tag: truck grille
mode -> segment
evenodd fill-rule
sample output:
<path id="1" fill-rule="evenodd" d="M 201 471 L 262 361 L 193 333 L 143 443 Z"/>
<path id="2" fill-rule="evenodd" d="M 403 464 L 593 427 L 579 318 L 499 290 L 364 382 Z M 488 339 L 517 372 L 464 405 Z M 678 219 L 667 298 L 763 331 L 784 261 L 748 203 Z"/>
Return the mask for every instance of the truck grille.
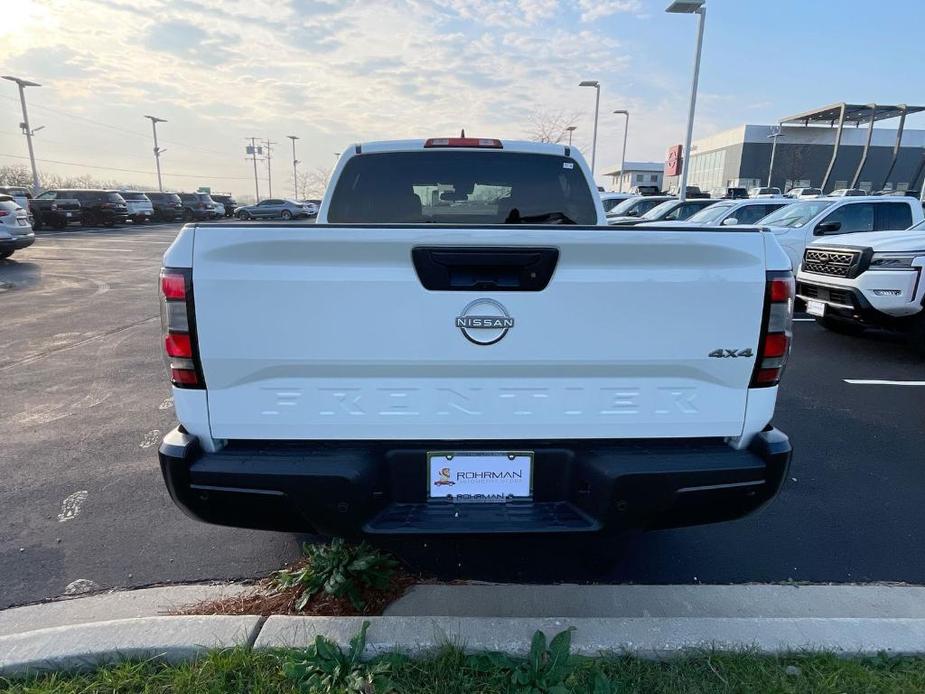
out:
<path id="1" fill-rule="evenodd" d="M 807 249 L 804 254 L 802 266 L 803 271 L 822 275 L 842 277 L 851 277 L 855 275 L 851 272 L 856 269 L 858 259 L 860 254 L 856 252 L 836 250 L 812 249 Z"/>
<path id="2" fill-rule="evenodd" d="M 815 285 L 801 282 L 798 284 L 797 293 L 800 297 L 825 301 L 844 306 L 855 308 L 855 304 L 851 291 Z"/>

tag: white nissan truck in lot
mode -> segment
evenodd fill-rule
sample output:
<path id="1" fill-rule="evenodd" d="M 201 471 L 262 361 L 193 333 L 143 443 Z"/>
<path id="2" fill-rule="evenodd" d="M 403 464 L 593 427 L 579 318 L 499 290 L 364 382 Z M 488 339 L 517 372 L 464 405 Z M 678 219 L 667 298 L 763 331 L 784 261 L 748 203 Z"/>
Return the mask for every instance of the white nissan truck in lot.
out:
<path id="1" fill-rule="evenodd" d="M 806 302 L 807 312 L 826 328 L 844 333 L 860 333 L 867 327 L 881 327 L 906 333 L 915 350 L 925 357 L 925 269 L 925 221 L 907 230 L 860 233 L 836 239 L 817 241 L 807 246 L 798 276 L 797 294 Z"/>
<path id="2" fill-rule="evenodd" d="M 166 435 L 158 452 L 164 478 L 174 502 L 196 519 L 234 526 L 343 535 L 386 534 L 576 533 L 689 525 L 742 517 L 771 499 L 779 489 L 792 455 L 788 437 L 771 426 L 779 380 L 789 352 L 794 285 L 790 262 L 772 235 L 755 227 L 610 229 L 587 163 L 568 146 L 469 137 L 357 144 L 341 157 L 315 223 L 186 225 L 166 253 L 160 278 L 164 347 L 180 426 Z"/>

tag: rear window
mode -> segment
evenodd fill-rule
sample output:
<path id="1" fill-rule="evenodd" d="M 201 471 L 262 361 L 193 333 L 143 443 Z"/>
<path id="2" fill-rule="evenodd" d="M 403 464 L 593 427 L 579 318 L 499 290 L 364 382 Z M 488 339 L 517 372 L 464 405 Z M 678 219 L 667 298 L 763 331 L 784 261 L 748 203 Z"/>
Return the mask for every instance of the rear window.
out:
<path id="1" fill-rule="evenodd" d="M 105 194 L 105 197 L 108 202 L 117 203 L 124 203 L 125 199 L 118 193 L 111 192 Z"/>
<path id="2" fill-rule="evenodd" d="M 127 201 L 147 201 L 150 199 L 144 193 L 136 192 L 124 192 L 120 194 L 122 198 Z"/>
<path id="3" fill-rule="evenodd" d="M 350 159 L 339 178 L 331 199 L 327 221 L 335 223 L 360 223 L 537 224 L 596 224 L 597 216 L 592 191 L 579 166 L 572 158 L 562 156 L 492 151 L 453 151 L 403 152 L 360 155 Z"/>

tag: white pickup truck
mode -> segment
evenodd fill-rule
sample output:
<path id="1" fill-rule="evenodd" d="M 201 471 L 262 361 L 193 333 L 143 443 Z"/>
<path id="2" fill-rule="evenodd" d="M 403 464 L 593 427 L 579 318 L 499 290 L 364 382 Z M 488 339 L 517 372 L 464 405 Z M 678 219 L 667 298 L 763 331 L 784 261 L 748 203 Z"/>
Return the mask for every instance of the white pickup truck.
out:
<path id="1" fill-rule="evenodd" d="M 868 327 L 881 327 L 905 333 L 916 351 L 925 356 L 925 237 L 925 220 L 907 230 L 870 232 L 853 234 L 843 239 L 819 240 L 807 246 L 798 276 L 797 293 L 807 304 L 807 312 L 815 317 L 818 323 L 833 331 L 858 334 Z"/>
<path id="2" fill-rule="evenodd" d="M 574 533 L 687 525 L 741 517 L 775 496 L 792 456 L 789 439 L 770 424 L 791 335 L 793 280 L 790 262 L 772 235 L 754 227 L 609 229 L 589 168 L 577 151 L 566 146 L 469 137 L 358 144 L 341 157 L 315 223 L 187 224 L 166 253 L 160 279 L 165 352 L 180 426 L 165 436 L 158 454 L 172 499 L 193 518 L 234 526 L 333 534 Z"/>

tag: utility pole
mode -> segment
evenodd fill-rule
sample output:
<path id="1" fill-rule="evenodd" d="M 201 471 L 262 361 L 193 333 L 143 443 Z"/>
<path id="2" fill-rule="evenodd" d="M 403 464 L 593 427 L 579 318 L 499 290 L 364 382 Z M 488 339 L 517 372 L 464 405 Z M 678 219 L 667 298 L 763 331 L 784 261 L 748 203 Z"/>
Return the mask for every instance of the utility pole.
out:
<path id="1" fill-rule="evenodd" d="M 272 197 L 272 187 L 271 164 L 271 151 L 272 145 L 278 144 L 275 142 L 271 142 L 269 138 L 264 139 L 266 150 L 266 155 L 265 157 L 267 165 L 268 181 L 268 194 L 271 199 Z"/>
<path id="2" fill-rule="evenodd" d="M 32 140 L 32 136 L 35 131 L 31 130 L 29 123 L 26 102 L 24 93 L 25 87 L 36 87 L 41 86 L 40 84 L 12 76 L 6 75 L 1 78 L 17 83 L 19 90 L 23 119 L 23 121 L 20 126 L 27 139 L 28 149 L 33 177 L 33 194 L 38 195 L 41 191 L 35 160 Z"/>
<path id="3" fill-rule="evenodd" d="M 286 136 L 291 140 L 292 144 L 293 179 L 295 198 L 297 201 L 299 198 L 297 168 L 299 162 L 296 157 L 296 140 L 299 139 L 298 136 L 290 135 Z"/>
<path id="4" fill-rule="evenodd" d="M 246 149 L 246 152 L 250 157 L 253 164 L 255 188 L 255 198 L 256 202 L 260 202 L 258 173 L 257 168 L 257 156 L 262 153 L 262 147 L 257 146 L 256 143 L 257 138 L 253 137 L 244 139 L 249 139 L 251 143 Z"/>
<path id="5" fill-rule="evenodd" d="M 158 184 L 158 188 L 161 193 L 163 190 L 160 164 L 159 160 L 160 154 L 167 149 L 161 150 L 158 145 L 156 125 L 160 122 L 167 122 L 166 120 L 150 115 L 145 115 L 144 117 L 151 120 L 153 133 L 154 145 L 153 151 L 155 156 Z"/>

